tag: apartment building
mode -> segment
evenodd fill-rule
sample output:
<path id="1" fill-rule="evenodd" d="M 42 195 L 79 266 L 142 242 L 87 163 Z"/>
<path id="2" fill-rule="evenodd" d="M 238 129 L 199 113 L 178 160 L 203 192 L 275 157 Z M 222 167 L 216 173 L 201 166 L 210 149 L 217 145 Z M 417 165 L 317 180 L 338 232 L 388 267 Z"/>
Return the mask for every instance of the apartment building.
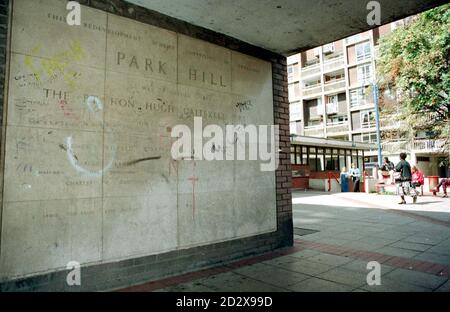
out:
<path id="1" fill-rule="evenodd" d="M 299 135 L 337 139 L 368 143 L 376 142 L 375 114 L 372 87 L 375 77 L 376 60 L 379 38 L 389 33 L 395 28 L 403 24 L 404 20 L 393 23 L 306 51 L 288 58 L 289 86 L 291 133 Z"/>
<path id="2" fill-rule="evenodd" d="M 373 84 L 376 80 L 376 68 L 379 39 L 397 28 L 409 23 L 415 17 L 409 17 L 371 30 L 288 57 L 288 71 L 290 114 L 290 133 L 300 136 L 325 138 L 329 139 L 349 141 L 356 143 L 376 143 L 377 139 L 373 90 Z M 423 162 L 422 166 L 427 174 L 439 174 L 438 164 L 444 158 L 448 158 L 448 153 L 442 153 L 441 148 L 442 142 L 434 141 L 420 135 L 412 142 L 407 142 L 401 139 L 397 142 L 383 142 L 383 156 L 389 156 L 396 160 L 400 151 L 408 152 L 411 161 L 415 164 Z M 381 131 L 390 130 L 398 128 L 398 123 L 391 119 L 380 119 Z M 395 97 L 388 94 L 383 94 L 383 105 L 397 105 Z M 377 151 L 366 151 L 366 162 L 377 162 Z"/>

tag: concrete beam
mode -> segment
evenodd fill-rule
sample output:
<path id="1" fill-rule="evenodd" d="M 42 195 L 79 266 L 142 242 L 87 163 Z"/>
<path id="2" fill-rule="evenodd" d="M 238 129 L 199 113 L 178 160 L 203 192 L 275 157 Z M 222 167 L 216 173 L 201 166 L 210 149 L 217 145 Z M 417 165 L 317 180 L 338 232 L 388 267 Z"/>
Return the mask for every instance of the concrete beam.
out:
<path id="1" fill-rule="evenodd" d="M 367 23 L 367 16 L 371 11 L 367 9 L 368 0 L 329 1 L 325 0 L 279 0 L 275 1 L 247 0 L 128 0 L 126 1 L 190 23 L 243 41 L 262 48 L 281 54 L 288 55 L 337 40 L 375 27 Z M 447 2 L 448 1 L 418 0 L 402 0 L 398 1 L 386 0 L 379 0 L 381 7 L 381 24 L 385 24 L 426 10 Z"/>

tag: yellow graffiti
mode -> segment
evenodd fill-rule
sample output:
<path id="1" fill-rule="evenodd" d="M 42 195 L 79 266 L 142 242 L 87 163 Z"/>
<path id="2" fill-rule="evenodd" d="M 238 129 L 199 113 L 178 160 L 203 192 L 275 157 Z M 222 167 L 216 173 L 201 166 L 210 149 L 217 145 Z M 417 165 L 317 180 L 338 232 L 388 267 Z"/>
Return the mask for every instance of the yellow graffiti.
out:
<path id="1" fill-rule="evenodd" d="M 86 55 L 78 41 L 73 41 L 69 46 L 68 50 L 59 53 L 52 56 L 48 59 L 41 59 L 36 66 L 33 61 L 33 59 L 30 55 L 25 56 L 24 63 L 27 68 L 32 71 L 39 83 L 43 77 L 54 78 L 60 74 L 71 90 L 75 89 L 77 79 L 79 76 L 77 72 L 69 69 L 68 66 L 81 60 Z M 41 50 L 41 46 L 37 46 L 31 49 L 29 54 L 34 55 L 38 55 Z"/>

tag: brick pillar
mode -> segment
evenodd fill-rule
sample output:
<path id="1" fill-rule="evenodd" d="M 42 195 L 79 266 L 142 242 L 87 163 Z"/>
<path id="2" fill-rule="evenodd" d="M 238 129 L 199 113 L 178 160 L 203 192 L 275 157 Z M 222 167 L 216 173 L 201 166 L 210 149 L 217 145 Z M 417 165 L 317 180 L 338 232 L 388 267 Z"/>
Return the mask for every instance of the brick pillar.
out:
<path id="1" fill-rule="evenodd" d="M 278 231 L 283 241 L 283 245 L 288 246 L 293 244 L 292 200 L 291 188 L 292 186 L 292 171 L 290 159 L 290 129 L 288 89 L 287 70 L 287 62 L 286 58 L 279 58 L 277 59 L 272 59 L 273 69 L 273 83 L 274 105 L 274 124 L 279 126 L 280 161 L 278 169 L 276 173 L 277 214 L 278 226 Z"/>

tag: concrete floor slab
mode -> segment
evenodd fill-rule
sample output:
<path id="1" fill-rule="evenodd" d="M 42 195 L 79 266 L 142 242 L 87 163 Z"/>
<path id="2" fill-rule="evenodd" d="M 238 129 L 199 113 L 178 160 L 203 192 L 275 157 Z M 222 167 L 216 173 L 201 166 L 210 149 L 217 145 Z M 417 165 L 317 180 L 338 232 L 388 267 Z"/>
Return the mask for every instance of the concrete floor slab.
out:
<path id="1" fill-rule="evenodd" d="M 353 259 L 346 257 L 337 256 L 324 253 L 322 253 L 315 256 L 308 258 L 308 261 L 312 261 L 315 262 L 332 266 L 338 266 L 351 262 Z"/>
<path id="2" fill-rule="evenodd" d="M 352 287 L 329 281 L 317 278 L 311 278 L 301 282 L 295 285 L 290 286 L 289 289 L 296 292 L 348 292 L 352 290 Z"/>
<path id="3" fill-rule="evenodd" d="M 323 273 L 333 268 L 339 266 L 337 265 L 329 265 L 306 260 L 299 260 L 299 261 L 291 263 L 285 263 L 278 266 L 284 269 L 291 271 L 308 275 L 313 276 Z"/>
<path id="4" fill-rule="evenodd" d="M 345 269 L 346 268 L 339 267 L 330 270 L 317 276 L 319 278 L 334 282 L 355 288 L 356 287 L 358 288 L 367 285 L 367 273 L 358 272 Z"/>
<path id="5" fill-rule="evenodd" d="M 352 271 L 368 274 L 370 272 L 367 268 L 368 261 L 356 260 L 353 261 L 348 263 L 340 267 L 341 268 Z M 395 267 L 390 266 L 382 264 L 381 265 L 381 276 L 385 275 L 395 269 Z"/>
<path id="6" fill-rule="evenodd" d="M 296 235 L 297 243 L 288 255 L 282 256 L 275 254 L 273 259 L 250 265 L 226 266 L 228 272 L 218 274 L 214 271 L 210 277 L 203 277 L 172 286 L 163 287 L 160 291 L 189 291 L 198 292 L 219 291 L 242 292 L 324 291 L 329 292 L 355 291 L 362 292 L 408 292 L 437 291 L 450 292 L 450 228 L 440 221 L 447 220 L 450 213 L 450 201 L 436 200 L 426 206 L 430 211 L 418 214 L 420 206 L 407 205 L 401 212 L 386 209 L 398 209 L 392 196 L 381 196 L 364 194 L 326 194 L 320 193 L 310 194 L 302 192 L 293 194 L 294 208 L 294 226 L 304 229 L 305 235 Z M 368 272 L 367 264 L 373 258 L 385 263 L 381 265 L 381 286 L 368 286 L 366 280 Z M 320 231 L 309 235 L 308 229 Z M 443 276 L 437 276 L 436 266 Z M 379 208 L 374 207 L 374 203 L 380 204 Z"/>
<path id="7" fill-rule="evenodd" d="M 385 278 L 391 279 L 396 281 L 410 284 L 426 288 L 433 290 L 436 289 L 444 283 L 450 278 L 446 277 L 442 277 L 420 272 L 403 269 L 398 268 L 385 275 Z"/>
<path id="8" fill-rule="evenodd" d="M 268 266 L 264 267 L 260 267 L 253 269 L 250 267 L 245 267 L 232 271 L 235 273 L 252 278 L 258 281 L 274 286 L 285 287 L 296 284 L 306 279 L 310 278 L 310 276 L 300 273 L 290 271 L 280 268 Z"/>
<path id="9" fill-rule="evenodd" d="M 428 250 L 432 251 L 433 247 L 432 245 L 417 243 L 413 243 L 409 242 L 399 241 L 400 242 L 396 242 L 390 245 L 390 247 L 392 247 L 404 249 L 421 252 Z"/>
<path id="10" fill-rule="evenodd" d="M 412 258 L 420 254 L 420 252 L 416 251 L 399 248 L 387 246 L 381 248 L 376 250 L 376 252 L 388 255 L 397 256 L 399 257 Z"/>

